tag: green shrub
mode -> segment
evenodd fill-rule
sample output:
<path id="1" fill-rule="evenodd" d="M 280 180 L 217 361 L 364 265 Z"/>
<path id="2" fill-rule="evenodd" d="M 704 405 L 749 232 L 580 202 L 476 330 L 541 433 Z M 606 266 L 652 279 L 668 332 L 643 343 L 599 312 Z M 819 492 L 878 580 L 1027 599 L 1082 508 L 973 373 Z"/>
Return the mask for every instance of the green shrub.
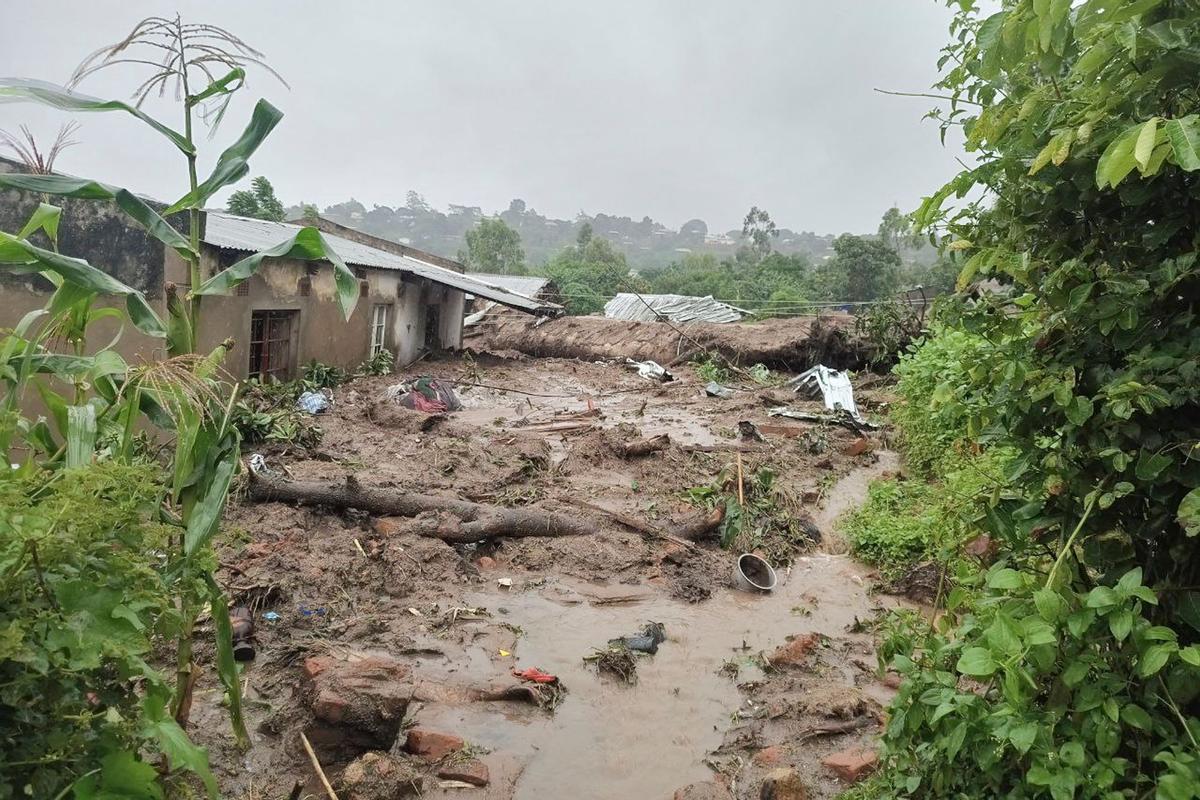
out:
<path id="1" fill-rule="evenodd" d="M 391 374 L 394 366 L 394 354 L 389 350 L 384 348 L 364 362 L 356 369 L 355 375 L 381 376 Z"/>
<path id="2" fill-rule="evenodd" d="M 890 416 L 898 430 L 908 466 L 923 475 L 939 474 L 941 462 L 953 453 L 967 433 L 967 423 L 975 402 L 971 390 L 970 370 L 978 363 L 977 354 L 986 343 L 981 337 L 963 331 L 939 326 L 926 338 L 910 346 L 893 371 L 899 376 L 898 390 L 902 399 Z"/>
<path id="3" fill-rule="evenodd" d="M 731 381 L 731 374 L 724 364 L 719 359 L 707 354 L 704 359 L 693 363 L 699 378 L 706 382 L 715 382 L 719 384 L 725 384 Z"/>
<path id="4" fill-rule="evenodd" d="M 256 380 L 249 380 L 242 384 L 231 418 L 244 443 L 251 445 L 266 443 L 281 444 L 291 444 L 307 448 L 316 447 L 324 433 L 313 416 L 296 408 L 296 401 L 303 392 L 312 390 L 305 381 L 275 382 L 262 383 Z"/>
<path id="5" fill-rule="evenodd" d="M 886 577 L 897 577 L 914 563 L 934 558 L 950 564 L 956 560 L 962 543 L 982 532 L 979 523 L 985 512 L 986 498 L 1003 484 L 1004 466 L 1012 457 L 1011 451 L 998 449 L 986 453 L 941 460 L 947 472 L 938 480 L 890 478 L 872 482 L 866 503 L 847 517 L 842 528 L 854 553 L 867 562 L 880 568 Z"/>
<path id="6" fill-rule="evenodd" d="M 170 690 L 163 676 L 146 662 L 159 638 L 178 634 L 181 622 L 159 554 L 167 549 L 172 528 L 158 522 L 159 501 L 165 488 L 157 482 L 157 466 L 126 466 L 106 462 L 54 474 L 27 469 L 0 478 L 0 572 L 5 576 L 0 610 L 0 797 L 56 797 L 87 773 L 96 772 L 85 781 L 98 796 L 160 797 L 159 772 L 150 765 L 159 753 L 167 754 L 173 768 L 180 758 L 192 760 L 209 781 L 206 755 L 191 745 L 165 709 Z"/>
<path id="7" fill-rule="evenodd" d="M 337 388 L 349 380 L 351 376 L 339 367 L 312 360 L 305 367 L 303 382 L 309 390 L 316 390 L 324 388 L 332 389 Z"/>

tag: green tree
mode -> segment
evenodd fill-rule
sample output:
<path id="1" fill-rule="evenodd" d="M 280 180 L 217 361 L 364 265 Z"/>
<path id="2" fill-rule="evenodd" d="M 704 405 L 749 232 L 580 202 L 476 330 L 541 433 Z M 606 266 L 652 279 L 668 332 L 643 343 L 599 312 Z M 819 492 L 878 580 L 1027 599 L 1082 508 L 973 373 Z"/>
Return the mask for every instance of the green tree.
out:
<path id="1" fill-rule="evenodd" d="M 760 260 L 770 254 L 772 249 L 772 239 L 779 237 L 779 231 L 767 211 L 760 209 L 756 206 L 752 206 L 743 221 L 742 236 L 750 241 L 750 250 L 754 257 Z"/>
<path id="2" fill-rule="evenodd" d="M 894 292 L 896 288 L 901 260 L 897 252 L 880 240 L 865 238 L 849 234 L 844 234 L 834 241 L 834 256 L 823 265 L 818 276 L 821 294 L 832 300 L 859 301 L 869 301 L 882 298 Z"/>
<path id="3" fill-rule="evenodd" d="M 525 255 L 521 245 L 520 235 L 499 217 L 481 219 L 479 223 L 465 234 L 467 248 L 459 253 L 459 259 L 473 271 L 501 274 L 524 274 L 525 269 L 524 264 Z"/>
<path id="4" fill-rule="evenodd" d="M 1013 287 L 1010 297 L 975 299 L 955 321 L 977 336 L 968 369 L 941 377 L 925 406 L 960 405 L 974 446 L 1009 446 L 1016 455 L 978 501 L 978 523 L 1000 546 L 999 561 L 981 577 L 964 570 L 936 629 L 924 624 L 899 650 L 896 664 L 907 676 L 886 731 L 882 796 L 1051 798 L 1195 798 L 1200 782 L 1200 551 L 1200 461 L 1200 339 L 1195 328 L 1200 285 L 1196 243 L 1200 226 L 1200 96 L 1195 79 L 1195 55 L 1200 39 L 1200 8 L 1192 2 L 1005 0 L 998 12 L 980 19 L 973 3 L 957 3 L 938 93 L 949 98 L 945 126 L 959 125 L 979 160 L 924 202 L 915 221 L 946 235 L 949 249 L 965 257 L 959 283 L 994 275 Z M 985 200 L 951 203 L 985 190 Z"/>
<path id="5" fill-rule="evenodd" d="M 886 211 L 881 219 L 877 232 L 880 240 L 897 252 L 918 247 L 921 243 L 921 237 L 913 228 L 911 216 L 901 213 L 898 207 L 893 206 Z"/>
<path id="6" fill-rule="evenodd" d="M 285 211 L 282 203 L 276 196 L 273 186 L 265 176 L 257 176 L 252 181 L 252 188 L 248 190 L 239 190 L 231 194 L 227 206 L 229 213 L 241 216 L 279 222 L 285 220 Z"/>
<path id="7" fill-rule="evenodd" d="M 618 292 L 632 290 L 645 291 L 649 288 L 643 280 L 631 275 L 624 255 L 607 240 L 596 236 L 579 237 L 586 243 L 564 249 L 542 268 L 543 273 L 557 283 L 562 291 L 569 313 L 577 315 L 597 313 L 603 310 L 604 304 Z"/>

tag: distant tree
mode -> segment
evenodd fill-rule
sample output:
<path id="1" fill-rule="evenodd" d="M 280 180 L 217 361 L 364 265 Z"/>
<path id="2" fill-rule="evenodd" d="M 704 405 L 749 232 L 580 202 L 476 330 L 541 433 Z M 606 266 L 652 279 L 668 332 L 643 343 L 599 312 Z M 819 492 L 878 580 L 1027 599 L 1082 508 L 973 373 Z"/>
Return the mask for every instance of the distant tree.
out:
<path id="1" fill-rule="evenodd" d="M 525 201 L 521 199 L 514 199 L 510 201 L 509 211 L 517 214 L 521 214 L 525 212 L 527 207 Z"/>
<path id="2" fill-rule="evenodd" d="M 301 202 L 301 217 L 307 222 L 314 222 L 318 220 L 320 216 L 317 206 L 314 204 Z"/>
<path id="3" fill-rule="evenodd" d="M 584 222 L 581 226 L 577 234 L 576 241 L 576 246 L 581 249 L 586 247 L 593 238 L 594 233 L 593 228 L 590 222 Z"/>
<path id="4" fill-rule="evenodd" d="M 896 290 L 901 259 L 896 251 L 878 239 L 869 239 L 844 233 L 833 242 L 834 256 L 827 260 L 816 276 L 816 288 L 826 299 L 852 301 L 868 301 L 885 297 Z"/>
<path id="5" fill-rule="evenodd" d="M 772 247 L 772 238 L 778 237 L 779 231 L 767 212 L 752 205 L 743 222 L 742 233 L 743 237 L 749 240 L 752 254 L 760 260 L 770 254 Z"/>
<path id="6" fill-rule="evenodd" d="M 467 248 L 459 253 L 459 258 L 470 268 L 475 271 L 502 274 L 523 274 L 525 255 L 521 245 L 520 235 L 500 218 L 483 218 L 476 226 L 465 233 Z"/>
<path id="7" fill-rule="evenodd" d="M 229 213 L 241 216 L 280 222 L 286 218 L 283 205 L 277 197 L 270 181 L 264 175 L 253 178 L 250 190 L 238 190 L 230 196 L 227 206 Z"/>
<path id="8" fill-rule="evenodd" d="M 562 250 L 544 266 L 542 272 L 557 283 L 563 293 L 569 314 L 580 315 L 598 313 L 612 296 L 621 291 L 649 291 L 645 280 L 631 274 L 625 256 L 606 239 L 591 235 L 590 226 L 586 226 L 588 235 L 583 243 Z"/>
<path id="9" fill-rule="evenodd" d="M 428 213 L 433 211 L 432 206 L 427 202 L 423 196 L 414 190 L 409 190 L 406 194 L 406 205 L 409 209 Z"/>
<path id="10" fill-rule="evenodd" d="M 881 240 L 897 252 L 908 249 L 914 249 L 921 245 L 921 237 L 914 232 L 910 216 L 900 212 L 898 207 L 893 206 L 884 213 L 878 228 L 878 235 Z"/>

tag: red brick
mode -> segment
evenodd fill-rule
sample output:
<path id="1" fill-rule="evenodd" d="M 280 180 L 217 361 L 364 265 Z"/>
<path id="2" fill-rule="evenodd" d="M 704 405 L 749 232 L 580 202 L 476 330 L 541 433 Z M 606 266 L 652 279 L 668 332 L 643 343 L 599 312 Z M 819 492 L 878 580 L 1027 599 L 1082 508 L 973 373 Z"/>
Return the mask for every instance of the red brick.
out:
<path id="1" fill-rule="evenodd" d="M 843 782 L 852 784 L 857 782 L 875 770 L 878 765 L 878 756 L 874 751 L 860 748 L 841 751 L 833 754 L 822 760 L 822 764 L 832 770 Z"/>
<path id="2" fill-rule="evenodd" d="M 489 571 L 494 570 L 497 566 L 497 562 L 492 558 L 487 556 L 483 556 L 478 559 L 477 564 L 478 568 L 482 571 Z"/>
<path id="3" fill-rule="evenodd" d="M 349 712 L 351 704 L 348 700 L 330 689 L 322 689 L 312 704 L 312 710 L 315 717 L 328 723 L 339 724 L 345 720 Z"/>
<path id="4" fill-rule="evenodd" d="M 315 679 L 330 666 L 332 660 L 328 657 L 320 656 L 306 658 L 304 664 L 305 678 L 311 681 Z"/>
<path id="5" fill-rule="evenodd" d="M 794 638 L 786 644 L 777 649 L 769 658 L 772 665 L 796 666 L 802 665 L 807 662 L 808 658 L 812 651 L 819 643 L 820 639 L 817 633 L 809 633 Z"/>
<path id="6" fill-rule="evenodd" d="M 874 449 L 874 444 L 868 437 L 863 436 L 856 439 L 843 450 L 844 454 L 850 456 L 857 456 L 870 451 Z"/>
<path id="7" fill-rule="evenodd" d="M 478 760 L 473 760 L 443 767 L 436 772 L 438 777 L 447 780 L 462 781 L 480 787 L 486 786 L 490 779 L 488 767 L 482 762 Z"/>
<path id="8" fill-rule="evenodd" d="M 774 745 L 762 749 L 755 753 L 752 759 L 754 763 L 760 766 L 776 766 L 782 759 L 784 754 L 779 746 Z"/>
<path id="9" fill-rule="evenodd" d="M 461 750 L 465 745 L 464 740 L 459 737 L 419 728 L 413 728 L 408 731 L 405 748 L 408 752 L 434 760 L 440 759 L 453 752 Z"/>

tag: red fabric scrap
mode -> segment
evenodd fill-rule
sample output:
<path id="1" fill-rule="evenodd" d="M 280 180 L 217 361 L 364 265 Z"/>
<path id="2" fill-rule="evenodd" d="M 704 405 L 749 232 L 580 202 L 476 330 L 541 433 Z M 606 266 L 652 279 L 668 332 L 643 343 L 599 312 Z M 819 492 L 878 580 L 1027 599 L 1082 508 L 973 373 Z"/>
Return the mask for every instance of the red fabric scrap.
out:
<path id="1" fill-rule="evenodd" d="M 511 671 L 513 675 L 523 680 L 543 684 L 558 682 L 558 677 L 545 672 L 535 667 L 531 667 L 521 671 L 515 670 Z"/>

